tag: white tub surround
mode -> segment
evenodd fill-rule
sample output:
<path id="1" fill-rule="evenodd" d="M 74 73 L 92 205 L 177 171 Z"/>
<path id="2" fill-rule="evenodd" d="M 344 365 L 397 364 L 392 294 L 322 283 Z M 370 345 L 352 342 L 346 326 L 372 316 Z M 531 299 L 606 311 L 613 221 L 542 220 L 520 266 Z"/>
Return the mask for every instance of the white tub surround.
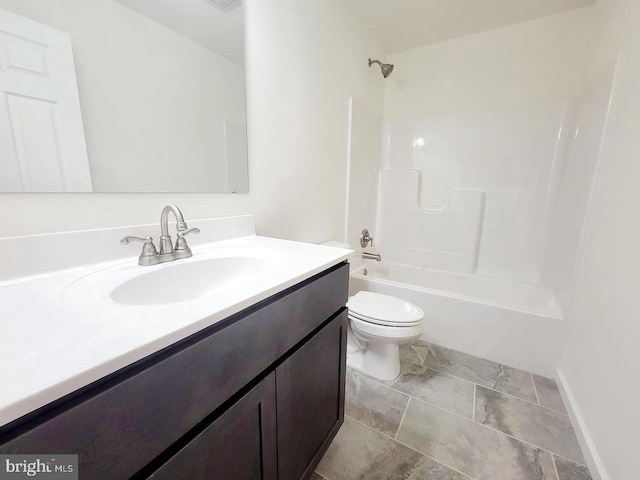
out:
<path id="1" fill-rule="evenodd" d="M 498 279 L 436 271 L 397 264 L 368 262 L 363 266 L 352 271 L 350 278 L 350 296 L 362 290 L 385 294 L 404 299 L 420 307 L 424 312 L 424 331 L 422 338 L 426 341 L 549 377 L 553 376 L 559 360 L 566 327 L 565 322 L 550 290 L 540 287 Z"/>
<path id="2" fill-rule="evenodd" d="M 189 227 L 199 227 L 202 234 L 188 238 L 194 257 L 145 268 L 136 264 L 141 244 L 121 246 L 118 239 L 126 235 L 158 237 L 159 224 L 0 239 L 0 253 L 6 260 L 0 273 L 0 316 L 2 320 L 2 334 L 0 338 L 0 381 L 4 386 L 0 391 L 0 426 L 118 370 L 306 279 L 346 259 L 351 251 L 342 249 L 256 236 L 251 215 L 215 219 L 187 220 Z M 195 300 L 162 304 L 130 305 L 115 302 L 108 294 L 120 275 L 142 275 L 154 269 L 170 269 L 173 265 L 197 262 L 201 259 L 226 256 L 262 257 L 268 265 L 268 271 L 241 285 L 203 294 Z M 80 282 L 87 288 L 86 295 L 81 295 Z"/>
<path id="3" fill-rule="evenodd" d="M 443 207 L 425 208 L 416 201 L 419 197 L 422 172 L 414 168 L 404 170 L 384 170 L 380 172 L 380 185 L 382 197 L 379 208 L 380 221 L 384 228 L 384 249 L 385 257 L 401 264 L 425 266 L 455 272 L 471 273 L 476 272 L 485 201 L 485 192 L 456 190 L 450 191 Z"/>
<path id="4" fill-rule="evenodd" d="M 385 122 L 384 145 L 376 229 L 381 253 L 390 261 L 452 272 L 471 273 L 525 282 L 539 281 L 545 250 L 549 208 L 558 174 L 557 168 L 561 146 L 559 138 L 565 116 L 565 102 L 549 101 L 503 109 L 489 109 L 403 119 L 392 119 Z"/>

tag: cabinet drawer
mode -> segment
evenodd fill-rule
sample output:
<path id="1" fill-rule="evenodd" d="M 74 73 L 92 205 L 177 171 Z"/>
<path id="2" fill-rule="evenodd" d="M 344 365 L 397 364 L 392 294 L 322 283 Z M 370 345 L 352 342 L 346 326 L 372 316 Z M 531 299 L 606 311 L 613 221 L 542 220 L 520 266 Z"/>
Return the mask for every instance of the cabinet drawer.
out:
<path id="1" fill-rule="evenodd" d="M 215 325 L 164 351 L 123 370 L 97 386 L 40 411 L 26 422 L 16 421 L 0 431 L 0 453 L 38 453 L 79 454 L 82 478 L 109 479 L 128 478 L 156 457 L 234 394 L 265 370 L 312 331 L 345 305 L 347 298 L 348 264 L 340 264 L 247 310 Z"/>

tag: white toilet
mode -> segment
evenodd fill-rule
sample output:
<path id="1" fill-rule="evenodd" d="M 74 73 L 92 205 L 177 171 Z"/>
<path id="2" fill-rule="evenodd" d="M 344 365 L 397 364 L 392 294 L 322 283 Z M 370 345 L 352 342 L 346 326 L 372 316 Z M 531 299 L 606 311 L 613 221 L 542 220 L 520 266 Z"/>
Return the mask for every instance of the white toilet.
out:
<path id="1" fill-rule="evenodd" d="M 422 333 L 424 312 L 414 304 L 395 297 L 361 290 L 348 301 L 350 327 L 348 332 L 347 365 L 368 375 L 383 380 L 393 380 L 400 374 L 399 346 L 408 343 L 420 337 Z"/>

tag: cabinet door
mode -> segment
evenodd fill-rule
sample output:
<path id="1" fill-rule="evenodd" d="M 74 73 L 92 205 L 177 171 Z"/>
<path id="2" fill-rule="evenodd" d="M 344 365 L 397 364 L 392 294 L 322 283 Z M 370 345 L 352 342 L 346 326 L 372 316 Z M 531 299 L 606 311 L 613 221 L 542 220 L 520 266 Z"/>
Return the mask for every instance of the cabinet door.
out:
<path id="1" fill-rule="evenodd" d="M 277 475 L 276 427 L 275 414 L 275 376 L 273 372 L 245 395 L 181 449 L 148 478 L 159 480 L 163 479 L 172 480 L 275 480 Z"/>
<path id="2" fill-rule="evenodd" d="M 278 480 L 296 480 L 309 477 L 324 454 L 344 420 L 344 395 L 345 381 L 347 312 L 345 308 L 336 317 L 276 369 L 278 468 Z"/>

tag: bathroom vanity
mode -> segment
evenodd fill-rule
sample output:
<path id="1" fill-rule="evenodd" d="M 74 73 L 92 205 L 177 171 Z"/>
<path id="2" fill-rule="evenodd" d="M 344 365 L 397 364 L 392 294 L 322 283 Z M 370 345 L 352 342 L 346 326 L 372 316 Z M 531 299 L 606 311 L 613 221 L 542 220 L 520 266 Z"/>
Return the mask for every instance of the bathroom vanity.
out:
<path id="1" fill-rule="evenodd" d="M 193 316 L 193 320 L 150 342 L 143 348 L 129 350 L 117 361 L 126 365 L 54 399 L 56 388 L 34 389 L 31 401 L 49 402 L 0 426 L 0 453 L 79 454 L 81 479 L 153 478 L 158 479 L 308 479 L 343 422 L 346 348 L 348 265 L 345 261 L 348 251 L 284 241 L 285 250 L 289 249 L 289 268 L 301 269 L 294 256 L 313 251 L 319 255 L 312 268 L 306 266 L 296 274 L 275 271 L 271 276 L 281 277 L 245 288 L 244 300 L 237 303 L 231 293 L 219 302 L 236 302 L 224 309 L 211 298 L 197 298 L 198 308 L 171 304 L 162 309 Z M 59 382 L 67 391 L 102 370 L 81 368 L 73 378 Z M 236 249 L 246 244 L 283 242 L 254 236 L 232 242 Z M 19 399 L 4 409 L 15 417 L 21 405 Z M 105 310 L 113 309 L 113 320 L 128 308 L 120 306 L 104 306 Z M 207 316 L 201 313 L 209 306 L 218 309 Z M 161 311 L 150 307 L 143 310 L 134 308 L 131 312 Z M 225 248 L 224 241 L 209 248 Z M 202 252 L 195 246 L 194 259 Z"/>

